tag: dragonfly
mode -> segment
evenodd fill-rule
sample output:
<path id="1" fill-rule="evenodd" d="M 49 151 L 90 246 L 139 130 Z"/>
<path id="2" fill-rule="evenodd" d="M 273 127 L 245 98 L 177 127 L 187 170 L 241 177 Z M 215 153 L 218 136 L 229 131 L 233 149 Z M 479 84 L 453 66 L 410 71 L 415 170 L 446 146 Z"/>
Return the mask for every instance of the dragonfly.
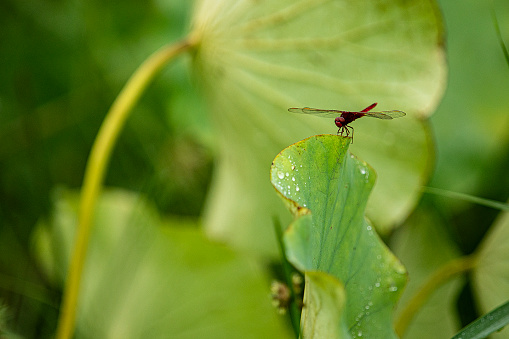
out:
<path id="1" fill-rule="evenodd" d="M 344 133 L 347 138 L 351 132 L 352 143 L 354 131 L 353 127 L 348 125 L 355 120 L 364 116 L 368 117 L 372 117 L 380 119 L 391 120 L 391 119 L 406 116 L 405 112 L 397 110 L 383 111 L 375 112 L 371 111 L 378 103 L 374 103 L 360 111 L 348 111 L 325 109 L 319 109 L 306 107 L 302 108 L 289 108 L 288 112 L 308 114 L 323 117 L 335 118 L 335 123 L 338 128 L 337 134 L 343 136 Z"/>

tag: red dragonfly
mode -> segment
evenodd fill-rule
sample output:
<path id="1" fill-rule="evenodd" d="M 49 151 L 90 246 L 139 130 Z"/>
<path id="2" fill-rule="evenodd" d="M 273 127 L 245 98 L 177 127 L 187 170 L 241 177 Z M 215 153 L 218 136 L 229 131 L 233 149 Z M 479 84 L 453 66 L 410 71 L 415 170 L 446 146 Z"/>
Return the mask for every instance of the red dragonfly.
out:
<path id="1" fill-rule="evenodd" d="M 288 111 L 295 113 L 313 114 L 322 117 L 331 117 L 335 118 L 335 123 L 338 128 L 338 134 L 343 135 L 344 131 L 347 138 L 350 134 L 350 128 L 353 140 L 353 126 L 348 126 L 348 124 L 359 118 L 364 117 L 362 116 L 372 117 L 389 120 L 391 119 L 406 116 L 405 112 L 397 110 L 374 112 L 370 112 L 378 103 L 374 103 L 360 111 L 348 111 L 334 110 L 318 109 L 306 107 L 302 108 L 289 108 Z"/>

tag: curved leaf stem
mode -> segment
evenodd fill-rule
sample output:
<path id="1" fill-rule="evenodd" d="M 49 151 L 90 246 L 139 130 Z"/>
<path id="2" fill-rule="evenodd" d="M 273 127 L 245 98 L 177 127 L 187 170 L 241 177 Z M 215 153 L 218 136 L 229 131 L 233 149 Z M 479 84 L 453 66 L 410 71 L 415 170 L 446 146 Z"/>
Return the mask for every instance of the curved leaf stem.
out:
<path id="1" fill-rule="evenodd" d="M 430 187 L 424 187 L 422 192 L 439 195 L 450 198 L 462 200 L 469 202 L 478 204 L 484 206 L 505 211 L 509 211 L 509 204 L 487 199 L 482 198 L 467 194 L 458 192 L 450 191 L 438 188 Z"/>
<path id="2" fill-rule="evenodd" d="M 64 289 L 56 336 L 57 339 L 70 338 L 74 332 L 76 313 L 82 274 L 88 247 L 95 207 L 105 175 L 113 147 L 124 124 L 130 112 L 150 82 L 168 62 L 181 53 L 189 49 L 192 45 L 188 40 L 176 44 L 165 46 L 146 59 L 130 78 L 115 100 L 105 118 L 92 147 L 85 171 L 79 209 L 77 234 Z"/>
<path id="3" fill-rule="evenodd" d="M 422 286 L 406 305 L 399 317 L 395 323 L 395 330 L 399 337 L 403 337 L 403 336 L 416 313 L 420 310 L 422 306 L 429 298 L 434 291 L 441 285 L 456 275 L 464 273 L 475 267 L 478 258 L 474 255 L 469 255 L 455 259 L 447 263 L 436 271 Z"/>

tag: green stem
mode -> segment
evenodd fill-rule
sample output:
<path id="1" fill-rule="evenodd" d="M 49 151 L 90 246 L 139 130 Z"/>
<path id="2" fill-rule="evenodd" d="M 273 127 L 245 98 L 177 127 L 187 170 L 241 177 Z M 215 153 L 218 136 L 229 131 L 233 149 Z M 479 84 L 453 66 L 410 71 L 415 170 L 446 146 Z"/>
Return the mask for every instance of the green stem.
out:
<path id="1" fill-rule="evenodd" d="M 124 124 L 130 112 L 150 82 L 170 60 L 182 52 L 188 50 L 191 46 L 190 42 L 185 41 L 174 45 L 168 45 L 152 54 L 135 72 L 128 81 L 112 105 L 99 131 L 90 153 L 85 172 L 79 209 L 77 234 L 65 285 L 56 336 L 57 339 L 66 339 L 71 337 L 74 331 L 78 297 L 83 269 L 88 247 L 95 207 L 105 175 L 113 147 Z"/>
<path id="2" fill-rule="evenodd" d="M 476 263 L 476 257 L 472 255 L 470 256 L 466 256 L 455 259 L 447 263 L 436 271 L 412 298 L 407 304 L 398 318 L 395 323 L 395 330 L 399 337 L 403 337 L 404 334 L 415 315 L 421 308 L 423 304 L 427 301 L 433 292 L 441 285 L 446 282 L 454 276 L 468 271 L 475 267 Z"/>
<path id="3" fill-rule="evenodd" d="M 450 198 L 463 200 L 466 201 L 488 207 L 505 211 L 509 211 L 509 204 L 487 199 L 482 198 L 462 193 L 445 190 L 437 188 L 429 187 L 424 187 L 423 192 L 439 195 Z"/>

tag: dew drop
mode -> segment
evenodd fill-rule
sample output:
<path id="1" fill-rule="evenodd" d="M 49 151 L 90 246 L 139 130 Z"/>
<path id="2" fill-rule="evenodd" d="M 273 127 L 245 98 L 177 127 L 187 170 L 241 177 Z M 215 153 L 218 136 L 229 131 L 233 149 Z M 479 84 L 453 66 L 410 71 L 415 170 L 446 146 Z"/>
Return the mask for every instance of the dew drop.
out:
<path id="1" fill-rule="evenodd" d="M 362 175 L 366 174 L 366 169 L 363 167 L 361 167 L 360 170 L 361 174 L 364 174 Z"/>
<path id="2" fill-rule="evenodd" d="M 285 178 L 284 177 L 284 173 L 279 171 L 278 173 L 278 177 L 281 179 Z"/>
<path id="3" fill-rule="evenodd" d="M 297 192 L 301 190 L 300 189 L 297 185 L 296 187 L 296 190 Z"/>
<path id="4" fill-rule="evenodd" d="M 291 168 L 293 170 L 295 170 L 295 165 L 292 165 Z"/>
<path id="5" fill-rule="evenodd" d="M 285 175 L 287 176 L 285 177 L 289 177 L 289 173 L 287 171 Z"/>
<path id="6" fill-rule="evenodd" d="M 296 179 L 294 178 L 296 177 L 292 177 L 292 180 L 294 183 Z"/>

